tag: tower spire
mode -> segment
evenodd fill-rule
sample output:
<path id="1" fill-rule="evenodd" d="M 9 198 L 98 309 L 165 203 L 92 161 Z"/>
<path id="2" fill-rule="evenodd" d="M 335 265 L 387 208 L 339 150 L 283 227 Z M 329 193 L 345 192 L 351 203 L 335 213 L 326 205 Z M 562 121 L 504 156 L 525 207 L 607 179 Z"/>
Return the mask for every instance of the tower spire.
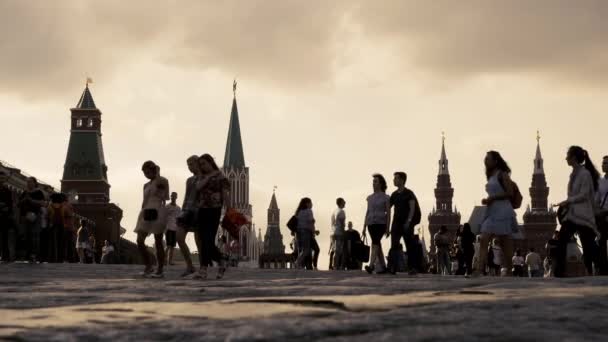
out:
<path id="1" fill-rule="evenodd" d="M 233 85 L 233 92 L 234 96 L 232 106 L 229 128 L 225 153 L 224 162 L 224 168 L 245 168 L 245 163 L 241 134 L 238 110 L 236 99 L 236 88 L 237 84 L 235 79 Z"/>
<path id="2" fill-rule="evenodd" d="M 442 132 L 442 143 L 441 156 L 439 162 L 439 175 L 449 175 L 448 162 L 447 155 L 445 149 L 445 134 L 446 133 Z"/>
<path id="3" fill-rule="evenodd" d="M 537 142 L 537 146 L 536 153 L 534 161 L 534 174 L 544 174 L 544 161 L 542 157 L 540 146 L 540 139 L 541 139 L 539 130 L 538 132 L 537 130 L 537 138 L 536 136 Z"/>

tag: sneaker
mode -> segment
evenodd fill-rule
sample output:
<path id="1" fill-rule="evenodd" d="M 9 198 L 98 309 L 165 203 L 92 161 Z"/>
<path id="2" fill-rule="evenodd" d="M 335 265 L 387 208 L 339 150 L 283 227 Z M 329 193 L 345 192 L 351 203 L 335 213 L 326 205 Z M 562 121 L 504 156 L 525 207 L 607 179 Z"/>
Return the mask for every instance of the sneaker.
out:
<path id="1" fill-rule="evenodd" d="M 373 272 L 373 268 L 370 266 L 365 266 L 365 270 L 368 274 L 372 274 Z"/>
<path id="2" fill-rule="evenodd" d="M 151 274 L 150 273 L 149 278 L 160 279 L 164 278 L 164 273 L 160 272 L 156 272 Z"/>
<path id="3" fill-rule="evenodd" d="M 189 269 L 191 270 L 187 270 L 183 272 L 180 276 L 181 278 L 185 278 L 195 273 L 195 270 L 193 269 Z"/>
<path id="4" fill-rule="evenodd" d="M 222 279 L 226 271 L 226 267 L 222 267 L 224 266 L 218 268 L 218 272 L 216 278 L 217 280 Z"/>
<path id="5" fill-rule="evenodd" d="M 207 279 L 207 269 L 206 267 L 204 268 L 199 269 L 198 273 L 196 273 L 193 277 L 193 279 L 199 280 L 203 280 Z"/>
<path id="6" fill-rule="evenodd" d="M 151 269 L 145 269 L 143 272 L 139 273 L 139 275 L 145 278 L 149 277 L 153 272 L 153 270 Z"/>

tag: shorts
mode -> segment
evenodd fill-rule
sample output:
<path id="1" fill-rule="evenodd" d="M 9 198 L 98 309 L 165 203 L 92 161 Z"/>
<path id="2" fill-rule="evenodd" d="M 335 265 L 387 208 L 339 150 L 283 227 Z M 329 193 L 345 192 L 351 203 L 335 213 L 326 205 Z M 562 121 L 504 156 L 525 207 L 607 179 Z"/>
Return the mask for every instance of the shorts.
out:
<path id="1" fill-rule="evenodd" d="M 376 245 L 380 245 L 383 236 L 386 232 L 387 227 L 386 224 L 373 224 L 368 227 L 372 242 L 372 244 Z"/>
<path id="2" fill-rule="evenodd" d="M 166 243 L 167 247 L 172 247 L 172 248 L 176 247 L 176 241 L 177 243 L 176 236 L 176 231 L 171 230 L 167 230 L 165 234 L 166 239 Z"/>

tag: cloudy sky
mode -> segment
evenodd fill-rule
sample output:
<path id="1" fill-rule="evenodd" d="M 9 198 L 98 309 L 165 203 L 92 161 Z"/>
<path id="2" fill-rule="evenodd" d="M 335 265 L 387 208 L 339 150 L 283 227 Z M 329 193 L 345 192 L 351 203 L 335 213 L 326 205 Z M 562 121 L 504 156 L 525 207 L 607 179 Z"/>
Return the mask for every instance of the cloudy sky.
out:
<path id="1" fill-rule="evenodd" d="M 432 1 L 262 1 L 55 1 L 51 2 L 6 0 L 0 2 L 0 117 L 2 126 L 0 158 L 58 187 L 69 138 L 69 108 L 75 106 L 88 75 L 95 80 L 90 91 L 103 114 L 103 139 L 114 201 L 122 206 L 129 239 L 141 200 L 141 163 L 149 158 L 159 162 L 174 191 L 183 192 L 187 172 L 184 159 L 191 154 L 212 153 L 221 163 L 225 148 L 234 77 L 239 80 L 238 99 L 246 161 L 250 169 L 255 224 L 265 231 L 267 207 L 275 184 L 284 223 L 302 196 L 313 198 L 323 249 L 327 250 L 329 218 L 337 195 L 347 199 L 347 217 L 360 229 L 365 211 L 365 197 L 371 190 L 371 173 L 405 170 L 425 212 L 432 209 L 442 130 L 445 134 L 456 204 L 465 219 L 484 195 L 483 155 L 491 148 L 501 151 L 514 170 L 513 177 L 524 190 L 530 185 L 537 128 L 540 132 L 552 204 L 564 198 L 569 171 L 564 159 L 566 148 L 573 143 L 587 148 L 598 165 L 608 149 L 604 140 L 608 121 L 608 20 L 608 1 Z"/>

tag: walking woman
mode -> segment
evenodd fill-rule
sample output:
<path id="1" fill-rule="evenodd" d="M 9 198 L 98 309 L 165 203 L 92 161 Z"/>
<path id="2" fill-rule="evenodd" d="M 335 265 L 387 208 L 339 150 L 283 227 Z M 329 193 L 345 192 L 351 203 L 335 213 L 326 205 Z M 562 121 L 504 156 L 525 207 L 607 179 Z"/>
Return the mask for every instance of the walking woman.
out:
<path id="1" fill-rule="evenodd" d="M 379 274 L 387 273 L 385 259 L 381 244 L 381 240 L 384 235 L 389 236 L 390 228 L 390 196 L 386 194 L 387 187 L 387 183 L 384 177 L 380 174 L 373 174 L 373 193 L 367 197 L 367 209 L 365 219 L 365 224 L 363 230 L 363 235 L 367 237 L 367 228 L 369 230 L 372 242 L 369 265 L 364 268 L 370 274 L 375 271 Z M 380 265 L 376 271 L 376 263 Z"/>
<path id="2" fill-rule="evenodd" d="M 462 261 L 460 266 L 459 264 L 459 269 L 464 268 L 467 270 L 464 274 L 466 278 L 472 274 L 473 266 L 473 258 L 475 254 L 475 235 L 472 233 L 471 228 L 469 223 L 466 223 L 459 229 L 458 238 L 460 241 L 460 247 L 462 254 Z"/>
<path id="3" fill-rule="evenodd" d="M 517 226 L 516 215 L 510 200 L 513 197 L 514 191 L 510 177 L 511 170 L 506 162 L 498 152 L 494 151 L 489 151 L 485 158 L 485 163 L 486 175 L 488 182 L 486 186 L 486 190 L 488 197 L 482 200 L 482 204 L 487 206 L 485 217 L 481 225 L 480 266 L 480 270 L 485 270 L 487 259 L 488 245 L 490 238 L 494 237 L 500 243 L 504 257 L 503 267 L 507 275 L 511 273 L 511 266 L 513 250 L 512 234 L 516 232 Z"/>
<path id="4" fill-rule="evenodd" d="M 193 155 L 187 159 L 187 166 L 189 170 L 193 175 L 186 180 L 186 189 L 181 213 L 176 220 L 177 224 L 177 243 L 186 263 L 186 270 L 181 275 L 181 277 L 189 276 L 195 272 L 191 256 L 190 250 L 186 242 L 187 232 L 194 231 L 196 244 L 199 251 L 201 251 L 200 242 L 196 226 L 196 222 L 198 209 L 198 192 L 196 188 L 197 179 L 201 174 L 198 160 L 199 156 Z"/>
<path id="5" fill-rule="evenodd" d="M 315 221 L 312 209 L 313 205 L 310 198 L 302 198 L 299 204 L 295 214 L 298 224 L 297 222 L 296 240 L 298 248 L 298 256 L 296 262 L 296 267 L 300 268 L 304 268 L 306 260 L 311 254 L 312 239 L 315 231 Z"/>
<path id="6" fill-rule="evenodd" d="M 561 277 L 565 276 L 565 269 L 567 249 L 567 245 L 575 233 L 578 233 L 583 249 L 584 264 L 589 275 L 593 275 L 593 264 L 596 260 L 597 247 L 595 241 L 597 231 L 594 207 L 595 196 L 598 186 L 599 173 L 594 166 L 586 150 L 578 146 L 573 146 L 568 149 L 566 160 L 568 165 L 572 167 L 572 171 L 568 185 L 568 198 L 560 203 L 559 206 L 565 208 L 566 212 L 560 231 L 556 256 L 555 277 Z"/>
<path id="7" fill-rule="evenodd" d="M 163 268 L 165 259 L 164 252 L 163 240 L 167 219 L 167 214 L 165 208 L 166 202 L 169 198 L 169 184 L 168 180 L 160 175 L 160 167 L 156 165 L 153 161 L 146 161 L 142 167 L 142 172 L 149 182 L 144 185 L 142 209 L 140 212 L 135 230 L 137 234 L 137 245 L 145 266 L 143 274 L 144 277 L 160 278 L 164 277 L 163 272 Z M 145 244 L 145 240 L 150 234 L 154 235 L 156 251 L 157 269 L 154 274 L 152 264 L 150 259 L 150 255 Z"/>
<path id="8" fill-rule="evenodd" d="M 223 206 L 227 205 L 229 199 L 230 183 L 224 175 L 219 169 L 212 156 L 205 154 L 199 158 L 200 175 L 197 180 L 196 185 L 199 198 L 198 221 L 197 227 L 200 241 L 199 259 L 200 263 L 200 269 L 196 279 L 207 279 L 207 267 L 215 260 L 218 264 L 218 271 L 216 279 L 222 279 L 226 270 L 225 261 L 215 243 L 217 232 L 219 227 L 221 214 Z"/>

